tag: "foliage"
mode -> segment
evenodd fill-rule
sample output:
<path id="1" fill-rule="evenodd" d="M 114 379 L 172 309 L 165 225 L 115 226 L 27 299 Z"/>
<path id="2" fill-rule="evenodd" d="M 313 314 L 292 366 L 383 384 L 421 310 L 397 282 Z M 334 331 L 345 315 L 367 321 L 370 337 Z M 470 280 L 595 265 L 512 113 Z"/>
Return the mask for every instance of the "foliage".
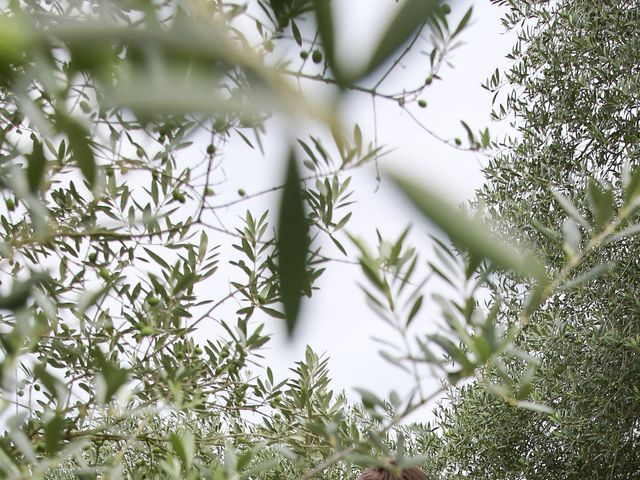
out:
<path id="1" fill-rule="evenodd" d="M 514 343 L 540 364 L 537 370 L 528 370 L 522 361 L 505 361 L 502 370 L 485 369 L 479 379 L 454 391 L 438 413 L 438 447 L 434 450 L 433 469 L 446 478 L 525 479 L 637 479 L 640 462 L 639 409 L 640 349 L 638 319 L 638 196 L 638 75 L 637 48 L 640 43 L 638 2 L 561 1 L 555 2 L 510 0 L 497 2 L 507 7 L 504 26 L 516 30 L 519 38 L 510 55 L 513 63 L 506 72 L 496 71 L 485 85 L 497 95 L 495 119 L 512 119 L 517 134 L 500 145 L 501 149 L 485 170 L 488 182 L 478 193 L 478 199 L 500 232 L 520 245 L 534 250 L 555 280 L 532 301 L 544 304 L 536 312 L 518 320 L 530 282 L 506 272 L 496 277 L 494 298 L 502 300 L 497 322 L 505 327 L 526 319 Z M 515 409 L 497 399 L 490 390 L 504 377 L 529 376 L 528 396 L 552 408 L 548 413 Z"/>
<path id="2" fill-rule="evenodd" d="M 348 170 L 377 159 L 382 152 L 357 126 L 345 128 L 338 117 L 302 94 L 292 81 L 314 80 L 339 86 L 335 94 L 352 89 L 408 108 L 437 76 L 450 48 L 470 19 L 470 12 L 450 31 L 446 16 L 450 9 L 435 2 L 409 1 L 402 4 L 372 58 L 361 71 L 346 71 L 334 47 L 332 13 L 329 2 L 261 1 L 245 6 L 223 1 L 10 1 L 0 16 L 1 136 L 0 183 L 4 200 L 0 249 L 3 290 L 0 297 L 1 391 L 6 431 L 0 442 L 0 475 L 4 478 L 335 478 L 382 457 L 396 457 L 400 466 L 417 462 L 415 442 L 396 432 L 400 420 L 427 401 L 393 395 L 388 402 L 363 391 L 363 407 L 345 405 L 345 398 L 330 391 L 325 360 L 309 349 L 290 379 L 279 379 L 261 365 L 260 349 L 270 340 L 264 329 L 265 317 L 285 318 L 291 332 L 298 321 L 299 296 L 312 294 L 315 281 L 330 262 L 320 248 L 322 235 L 330 239 L 342 255 L 348 255 L 343 231 L 351 216 Z M 267 119 L 275 112 L 318 120 L 331 135 L 302 137 L 292 146 L 286 183 L 271 190 L 284 190 L 278 228 L 269 212 L 247 211 L 240 225 L 226 226 L 218 212 L 261 194 L 240 190 L 232 197 L 224 181 L 225 145 L 233 135 L 260 151 Z M 428 49 L 428 79 L 397 93 L 384 91 L 381 84 L 410 49 Z M 415 254 L 400 242 L 372 275 L 396 275 L 407 265 L 415 264 Z M 220 273 L 222 266 L 234 272 L 228 285 Z M 409 317 L 417 314 L 421 304 L 413 303 Z"/>
<path id="3" fill-rule="evenodd" d="M 334 106 L 351 90 L 397 104 L 407 112 L 435 79 L 471 18 L 471 9 L 451 29 L 446 18 L 451 9 L 435 1 L 409 0 L 399 4 L 371 57 L 358 70 L 346 66 L 336 46 L 334 11 L 329 1 L 253 1 L 244 6 L 222 1 L 98 2 L 88 1 L 10 2 L 0 20 L 1 136 L 0 180 L 5 203 L 0 216 L 3 291 L 0 295 L 1 390 L 6 431 L 0 442 L 0 474 L 8 478 L 345 478 L 364 465 L 379 464 L 394 469 L 421 464 L 442 478 L 635 478 L 638 462 L 638 339 L 635 282 L 640 184 L 637 144 L 637 7 L 631 2 L 500 0 L 509 7 L 504 24 L 519 33 L 508 72 L 496 71 L 485 86 L 496 93 L 495 119 L 513 117 L 514 138 L 492 143 L 487 128 L 476 133 L 463 121 L 469 147 L 456 138 L 452 146 L 473 151 L 492 146 L 499 150 L 485 170 L 488 180 L 473 204 L 460 210 L 408 178 L 390 174 L 409 200 L 451 240 L 433 239 L 433 260 L 424 268 L 405 231 L 393 240 L 379 232 L 376 249 L 346 230 L 354 197 L 348 171 L 379 158 L 384 151 L 356 125 L 350 125 L 305 94 L 305 81 L 334 85 Z M 373 312 L 397 334 L 380 340 L 382 357 L 414 378 L 415 389 L 382 397 L 362 388 L 357 406 L 331 390 L 326 359 L 309 348 L 288 379 L 278 379 L 262 362 L 266 321 L 284 321 L 291 336 L 299 321 L 301 296 L 310 296 L 333 254 L 359 265 L 366 280 L 361 287 Z M 230 191 L 224 177 L 225 146 L 234 135 L 259 152 L 273 114 L 313 119 L 321 132 L 300 132 L 284 162 L 284 183 L 263 192 Z M 412 49 L 427 52 L 427 77 L 399 92 L 386 92 L 382 85 Z M 219 215 L 226 209 L 272 191 L 281 192 L 279 215 L 249 209 L 233 227 Z M 403 425 L 405 418 L 447 392 L 434 425 Z M 437 308 L 425 309 L 431 282 L 437 279 L 450 289 L 431 296 Z M 437 331 L 426 332 L 420 319 L 427 316 L 440 323 Z M 423 379 L 436 373 L 442 383 L 429 392 Z M 336 249 L 326 253 L 324 238 Z"/>

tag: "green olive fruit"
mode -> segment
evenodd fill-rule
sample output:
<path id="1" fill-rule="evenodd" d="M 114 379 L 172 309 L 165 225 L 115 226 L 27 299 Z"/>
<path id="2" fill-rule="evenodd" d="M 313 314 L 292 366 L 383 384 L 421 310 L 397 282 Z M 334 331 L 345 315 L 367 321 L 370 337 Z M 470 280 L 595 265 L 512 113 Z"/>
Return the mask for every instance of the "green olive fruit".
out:
<path id="1" fill-rule="evenodd" d="M 173 191 L 172 195 L 173 199 L 181 203 L 185 203 L 186 199 L 184 194 L 178 190 L 177 189 Z"/>
<path id="2" fill-rule="evenodd" d="M 140 329 L 140 333 L 144 336 L 148 336 L 153 334 L 154 332 L 154 328 L 150 326 L 145 326 Z"/>
<path id="3" fill-rule="evenodd" d="M 5 202 L 8 210 L 10 211 L 14 211 L 16 207 L 15 200 L 14 202 L 13 198 L 7 198 Z"/>
<path id="4" fill-rule="evenodd" d="M 208 144 L 206 151 L 208 155 L 212 155 L 215 154 L 216 150 L 216 149 L 215 145 L 211 144 L 209 146 Z"/>
<path id="5" fill-rule="evenodd" d="M 317 64 L 321 63 L 323 59 L 323 56 L 321 51 L 317 49 L 313 51 L 312 56 L 312 61 Z"/>
<path id="6" fill-rule="evenodd" d="M 447 15 L 451 13 L 451 8 L 448 4 L 444 4 L 441 6 L 441 10 L 444 15 Z"/>
<path id="7" fill-rule="evenodd" d="M 455 140 L 454 140 L 456 145 L 459 146 L 462 144 L 462 140 L 459 138 L 455 138 Z"/>
<path id="8" fill-rule="evenodd" d="M 302 50 L 300 53 L 300 58 L 304 60 L 306 60 L 308 58 L 309 54 L 310 53 L 306 50 Z"/>
<path id="9" fill-rule="evenodd" d="M 426 108 L 427 104 L 426 100 L 422 99 L 421 99 L 418 101 L 418 105 L 422 108 Z"/>
<path id="10" fill-rule="evenodd" d="M 106 267 L 101 267 L 99 270 L 99 274 L 103 279 L 108 280 L 110 279 L 111 275 L 109 271 Z"/>
<path id="11" fill-rule="evenodd" d="M 246 191 L 242 188 L 238 189 L 238 195 L 242 197 L 244 197 L 246 195 Z"/>
<path id="12" fill-rule="evenodd" d="M 151 297 L 147 298 L 147 301 L 150 306 L 155 306 L 159 304 L 160 303 L 160 299 L 159 298 L 154 296 L 149 296 Z"/>
<path id="13" fill-rule="evenodd" d="M 89 262 L 94 263 L 96 263 L 95 262 L 97 258 L 97 252 L 94 251 L 89 254 L 88 257 Z"/>

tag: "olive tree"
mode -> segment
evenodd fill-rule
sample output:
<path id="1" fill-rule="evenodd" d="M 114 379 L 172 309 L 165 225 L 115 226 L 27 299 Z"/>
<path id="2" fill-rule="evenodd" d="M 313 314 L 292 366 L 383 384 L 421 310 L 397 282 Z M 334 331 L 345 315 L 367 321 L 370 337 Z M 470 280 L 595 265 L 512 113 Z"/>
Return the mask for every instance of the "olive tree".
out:
<path id="1" fill-rule="evenodd" d="M 637 478 L 640 461 L 640 428 L 638 384 L 640 372 L 638 313 L 638 252 L 637 173 L 640 138 L 637 131 L 639 94 L 637 50 L 640 40 L 640 10 L 637 2 L 623 1 L 602 2 L 589 0 L 551 2 L 510 0 L 495 2 L 505 7 L 504 26 L 517 32 L 518 39 L 509 56 L 513 64 L 505 71 L 497 70 L 484 86 L 497 94 L 494 118 L 512 122 L 516 132 L 505 141 L 496 143 L 496 153 L 485 170 L 487 181 L 476 197 L 497 230 L 523 248 L 531 249 L 542 259 L 554 280 L 527 301 L 542 305 L 533 315 L 521 315 L 529 280 L 504 271 L 492 280 L 494 301 L 501 304 L 495 320 L 507 328 L 517 322 L 522 324 L 513 342 L 539 366 L 530 370 L 523 358 L 506 360 L 498 367 L 484 369 L 477 380 L 451 391 L 449 398 L 437 412 L 432 468 L 446 478 L 529 479 Z M 493 394 L 504 376 L 531 379 L 519 393 L 547 406 L 549 410 L 535 411 L 516 409 Z"/>
<path id="2" fill-rule="evenodd" d="M 348 255 L 343 231 L 350 218 L 349 170 L 377 159 L 382 150 L 357 126 L 345 126 L 331 110 L 307 97 L 294 82 L 317 81 L 334 85 L 338 103 L 343 92 L 353 90 L 408 108 L 438 75 L 449 47 L 469 21 L 470 12 L 451 30 L 446 17 L 452 9 L 435 1 L 409 1 L 399 6 L 374 53 L 360 70 L 346 69 L 335 47 L 331 4 L 325 0 L 255 1 L 244 5 L 223 1 L 124 1 L 57 0 L 3 2 L 0 23 L 0 138 L 1 226 L 0 371 L 4 434 L 0 441 L 0 471 L 3 478 L 295 478 L 347 475 L 355 462 L 370 463 L 396 445 L 398 464 L 422 461 L 405 457 L 404 434 L 390 435 L 402 418 L 426 401 L 381 400 L 363 391 L 363 406 L 348 406 L 343 396 L 330 391 L 326 360 L 309 349 L 289 379 L 277 379 L 261 362 L 260 349 L 270 340 L 263 327 L 267 317 L 285 321 L 290 333 L 296 326 L 301 296 L 311 296 L 315 281 L 332 262 L 320 247 L 320 238 L 330 238 L 340 255 Z M 224 198 L 225 145 L 236 135 L 258 151 L 274 112 L 318 121 L 329 134 L 300 137 L 290 150 L 282 182 L 270 190 L 281 193 L 278 223 L 268 212 L 249 210 L 236 226 L 220 221 L 218 212 L 260 194 L 239 190 L 235 199 Z M 384 80 L 411 48 L 428 50 L 425 76 L 399 93 L 384 91 Z M 400 239 L 385 262 L 362 260 L 365 271 L 386 292 L 390 286 L 380 275 L 396 279 L 416 258 Z M 211 292 L 221 268 L 234 270 L 231 282 Z M 214 325 L 219 334 L 202 337 Z"/>

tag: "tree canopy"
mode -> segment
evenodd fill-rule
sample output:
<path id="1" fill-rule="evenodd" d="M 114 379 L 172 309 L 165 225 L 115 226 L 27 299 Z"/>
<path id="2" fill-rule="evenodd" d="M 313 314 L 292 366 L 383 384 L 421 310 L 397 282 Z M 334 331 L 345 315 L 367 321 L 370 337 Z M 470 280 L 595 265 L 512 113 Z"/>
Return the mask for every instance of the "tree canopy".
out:
<path id="1" fill-rule="evenodd" d="M 394 472 L 419 464 L 436 478 L 534 479 L 539 478 L 636 478 L 639 463 L 637 245 L 640 172 L 638 165 L 638 6 L 633 2 L 499 0 L 494 3 L 506 8 L 504 25 L 518 33 L 507 71 L 496 70 L 484 86 L 496 94 L 493 118 L 510 121 L 515 133 L 504 140 L 492 139 L 487 128 L 476 133 L 463 121 L 469 145 L 456 138 L 450 146 L 488 153 L 487 180 L 473 201 L 459 209 L 407 175 L 384 173 L 441 234 L 433 236 L 431 261 L 422 262 L 406 231 L 391 240 L 381 229 L 376 247 L 347 230 L 356 193 L 350 185 L 349 171 L 381 157 L 385 148 L 358 125 L 347 125 L 338 113 L 346 92 L 355 91 L 405 108 L 426 106 L 421 95 L 436 80 L 472 17 L 469 9 L 450 25 L 451 6 L 434 0 L 407 0 L 398 4 L 371 55 L 354 68 L 337 46 L 335 10 L 329 0 L 183 1 L 16 1 L 3 5 L 0 20 L 0 184 L 4 201 L 0 214 L 0 386 L 4 432 L 0 440 L 0 475 L 4 478 L 94 478 L 334 479 L 352 477 L 364 466 L 376 465 Z M 302 297 L 313 295 L 317 280 L 334 261 L 333 253 L 361 268 L 363 297 L 396 336 L 382 339 L 382 357 L 415 380 L 413 389 L 382 397 L 362 388 L 358 404 L 331 389 L 327 358 L 308 348 L 288 378 L 278 378 L 263 362 L 261 350 L 269 340 L 264 321 L 283 321 L 290 336 L 296 334 Z M 278 212 L 249 208 L 233 226 L 219 212 L 266 193 L 231 189 L 225 175 L 226 147 L 234 136 L 259 153 L 273 115 L 282 115 L 299 138 L 290 138 L 280 183 L 266 191 L 279 194 Z M 427 72 L 398 92 L 386 91 L 384 82 L 410 52 L 423 53 Z M 432 423 L 406 424 L 406 417 L 445 395 Z M 331 86 L 329 101 L 319 102 L 304 89 L 309 81 Z M 451 289 L 434 293 L 426 287 L 436 278 Z M 441 321 L 437 332 L 425 333 L 423 320 Z M 429 391 L 423 379 L 436 374 L 440 386 Z M 298 128 L 309 119 L 309 132 Z"/>
<path id="2" fill-rule="evenodd" d="M 393 430 L 403 412 L 373 415 L 330 390 L 326 359 L 309 349 L 290 378 L 278 379 L 261 362 L 260 349 L 270 340 L 263 327 L 266 315 L 286 323 L 290 334 L 296 327 L 301 296 L 311 296 L 315 281 L 330 262 L 319 246 L 322 235 L 331 240 L 341 255 L 346 255 L 344 229 L 350 218 L 349 170 L 379 158 L 382 149 L 357 126 L 348 126 L 329 108 L 306 95 L 302 82 L 317 81 L 334 85 L 336 103 L 344 90 L 356 89 L 406 105 L 417 102 L 429 79 L 437 78 L 448 48 L 468 23 L 469 15 L 451 29 L 446 18 L 452 9 L 435 1 L 410 1 L 398 7 L 371 58 L 359 70 L 346 68 L 334 45 L 333 12 L 329 1 L 257 1 L 245 6 L 223 1 L 13 1 L 3 6 L 0 19 L 1 145 L 0 178 L 4 202 L 0 217 L 3 290 L 0 297 L 1 387 L 6 430 L 0 441 L 0 473 L 7 478 L 283 478 L 308 478 L 324 474 L 352 453 L 374 460 L 377 435 Z M 252 197 L 252 192 L 225 190 L 224 147 L 234 135 L 259 152 L 267 121 L 275 113 L 317 121 L 328 134 L 310 134 L 292 143 L 281 185 L 272 186 L 281 196 L 278 218 L 266 211 L 247 211 L 238 225 L 221 221 L 217 212 Z M 379 87 L 408 49 L 428 50 L 426 75 L 402 92 L 382 92 Z M 337 472 L 352 471 L 354 459 L 335 467 Z M 393 262 L 407 261 L 399 243 Z M 199 333 L 211 327 L 220 333 L 203 338 Z M 377 398 L 368 409 L 383 407 Z"/>
<path id="3" fill-rule="evenodd" d="M 640 461 L 637 384 L 640 376 L 638 314 L 638 217 L 628 204 L 636 185 L 628 180 L 629 170 L 638 166 L 638 47 L 640 10 L 636 2 L 605 2 L 589 1 L 531 2 L 518 0 L 498 2 L 506 6 L 505 25 L 519 33 L 511 54 L 512 64 L 505 72 L 496 71 L 485 86 L 499 94 L 494 111 L 495 119 L 510 119 L 517 133 L 505 142 L 485 170 L 487 182 L 477 194 L 497 228 L 518 243 L 534 250 L 558 279 L 559 289 L 529 321 L 516 343 L 539 362 L 529 394 L 554 410 L 548 415 L 514 409 L 489 393 L 483 383 L 496 381 L 501 372 L 486 371 L 482 381 L 463 387 L 452 396 L 450 405 L 441 410 L 443 430 L 440 465 L 453 478 L 520 479 L 637 478 Z M 506 325 L 514 323 L 521 305 L 523 280 L 505 274 L 496 289 L 506 301 L 497 320 Z M 510 376 L 525 371 L 520 361 L 503 365 Z"/>

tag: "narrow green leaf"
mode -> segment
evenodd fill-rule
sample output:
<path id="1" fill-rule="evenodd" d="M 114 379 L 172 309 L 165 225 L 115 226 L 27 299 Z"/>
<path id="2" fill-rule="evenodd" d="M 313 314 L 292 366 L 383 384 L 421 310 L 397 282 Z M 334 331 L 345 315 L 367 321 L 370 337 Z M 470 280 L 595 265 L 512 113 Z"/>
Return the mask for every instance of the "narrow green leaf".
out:
<path id="1" fill-rule="evenodd" d="M 603 229 L 613 217 L 615 212 L 615 200 L 613 191 L 610 187 L 603 188 L 600 183 L 591 178 L 588 187 L 588 197 L 590 209 L 593 215 L 596 228 L 599 231 Z"/>
<path id="2" fill-rule="evenodd" d="M 280 292 L 285 314 L 288 334 L 292 335 L 298 320 L 303 285 L 305 281 L 306 267 L 306 259 L 308 248 L 308 227 L 306 219 L 298 169 L 294 152 L 291 150 L 288 163 L 285 184 L 280 206 L 278 231 L 277 252 L 279 267 L 279 282 Z"/>
<path id="3" fill-rule="evenodd" d="M 362 388 L 353 388 L 361 396 L 363 405 L 368 409 L 371 409 L 377 406 L 383 406 L 384 402 L 374 393 L 366 389 Z"/>
<path id="4" fill-rule="evenodd" d="M 181 459 L 185 466 L 190 467 L 194 459 L 195 447 L 195 439 L 193 433 L 188 430 L 181 435 L 174 433 L 170 433 L 170 441 L 177 456 Z"/>
<path id="5" fill-rule="evenodd" d="M 302 39 L 301 34 L 298 27 L 294 20 L 291 21 L 291 26 L 292 32 L 294 39 L 299 46 L 302 46 Z"/>
<path id="6" fill-rule="evenodd" d="M 640 195 L 640 168 L 636 168 L 632 170 L 628 169 L 624 172 L 624 202 L 626 206 L 634 202 Z"/>
<path id="7" fill-rule="evenodd" d="M 106 358 L 104 354 L 100 349 L 96 347 L 92 351 L 91 355 L 98 367 L 101 374 L 97 378 L 96 390 L 99 402 L 106 404 L 110 401 L 120 388 L 126 384 L 129 378 L 129 370 L 120 367 L 110 360 Z"/>
<path id="8" fill-rule="evenodd" d="M 567 218 L 564 222 L 562 226 L 562 230 L 564 237 L 564 246 L 565 250 L 569 256 L 571 256 L 580 251 L 581 241 L 581 236 L 579 228 L 577 224 L 573 219 Z"/>
<path id="9" fill-rule="evenodd" d="M 46 452 L 51 456 L 55 455 L 56 453 L 60 451 L 62 447 L 61 443 L 61 439 L 65 423 L 64 419 L 61 415 L 57 414 L 47 422 L 44 429 L 45 447 Z"/>
<path id="10" fill-rule="evenodd" d="M 586 272 L 578 276 L 567 282 L 561 286 L 560 290 L 569 290 L 576 287 L 588 282 L 593 279 L 611 270 L 616 264 L 612 262 L 606 262 L 608 263 L 599 264 L 595 266 Z"/>
<path id="11" fill-rule="evenodd" d="M 467 356 L 454 342 L 440 334 L 428 335 L 429 340 L 435 343 L 439 347 L 455 362 L 467 372 L 473 371 L 474 365 L 472 361 Z"/>
<path id="12" fill-rule="evenodd" d="M 552 194 L 565 211 L 579 223 L 579 224 L 588 229 L 590 224 L 587 221 L 580 213 L 573 203 L 563 194 L 557 190 L 552 190 Z"/>
<path id="13" fill-rule="evenodd" d="M 531 220 L 531 225 L 537 230 L 541 233 L 547 238 L 553 242 L 559 245 L 562 243 L 562 239 L 561 235 L 557 232 L 547 227 L 541 223 L 534 219 Z"/>
<path id="14" fill-rule="evenodd" d="M 364 77 L 370 74 L 391 57 L 395 51 L 403 45 L 421 26 L 425 22 L 434 15 L 439 5 L 438 0 L 407 0 L 402 6 L 400 10 L 388 26 L 383 36 L 367 66 L 358 78 Z"/>
<path id="15" fill-rule="evenodd" d="M 336 63 L 335 50 L 335 37 L 333 17 L 331 6 L 331 0 L 314 0 L 315 9 L 318 31 L 325 53 L 327 61 L 339 82 L 343 77 L 342 73 Z"/>
<path id="16" fill-rule="evenodd" d="M 64 114 L 58 114 L 58 127 L 67 135 L 69 142 L 69 147 L 72 152 L 74 160 L 91 187 L 95 186 L 97 179 L 97 167 L 89 135 L 85 128 L 74 119 Z"/>
<path id="17" fill-rule="evenodd" d="M 33 144 L 33 148 L 31 154 L 27 156 L 28 163 L 27 168 L 27 177 L 30 191 L 35 193 L 40 187 L 46 167 L 47 161 L 44 155 L 42 143 L 34 139 Z"/>
<path id="18" fill-rule="evenodd" d="M 453 241 L 466 248 L 472 253 L 489 260 L 498 267 L 514 270 L 527 275 L 532 275 L 539 279 L 546 278 L 545 270 L 539 260 L 531 254 L 523 254 L 499 239 L 479 220 L 470 218 L 460 209 L 452 205 L 438 195 L 409 179 L 395 175 L 391 177 L 405 194 L 423 214 L 445 232 Z"/>
<path id="19" fill-rule="evenodd" d="M 410 311 L 406 322 L 406 326 L 409 326 L 420 310 L 421 309 L 424 297 L 422 294 L 414 303 Z"/>
<path id="20" fill-rule="evenodd" d="M 451 36 L 451 38 L 457 37 L 456 36 L 460 33 L 461 33 L 468 24 L 471 18 L 473 10 L 473 7 L 470 7 L 465 14 L 458 25 L 456 29 Z"/>
<path id="21" fill-rule="evenodd" d="M 514 405 L 520 408 L 535 411 L 540 413 L 551 414 L 555 411 L 550 407 L 543 404 L 538 403 L 525 400 L 520 401 L 516 401 Z"/>
<path id="22" fill-rule="evenodd" d="M 623 238 L 636 235 L 640 232 L 640 224 L 634 224 L 625 228 L 619 232 L 612 236 L 608 238 L 606 242 L 607 244 L 612 243 Z"/>
<path id="23" fill-rule="evenodd" d="M 475 137 L 471 129 L 468 124 L 465 121 L 461 120 L 460 121 L 467 134 L 468 139 L 471 146 L 475 145 Z"/>
<path id="24" fill-rule="evenodd" d="M 402 364 L 402 360 L 388 352 L 381 350 L 377 353 L 379 353 L 381 357 L 391 364 L 401 369 L 407 373 L 410 373 L 410 371 L 406 366 Z"/>
<path id="25" fill-rule="evenodd" d="M 67 390 L 59 379 L 47 371 L 45 366 L 41 364 L 37 364 L 33 370 L 34 378 L 38 379 L 50 394 L 56 397 L 59 405 L 62 405 L 67 394 Z"/>
<path id="26" fill-rule="evenodd" d="M 162 267 L 165 269 L 169 270 L 171 268 L 167 262 L 159 255 L 155 253 L 151 250 L 149 248 L 143 247 L 143 248 L 148 255 L 157 263 Z"/>

